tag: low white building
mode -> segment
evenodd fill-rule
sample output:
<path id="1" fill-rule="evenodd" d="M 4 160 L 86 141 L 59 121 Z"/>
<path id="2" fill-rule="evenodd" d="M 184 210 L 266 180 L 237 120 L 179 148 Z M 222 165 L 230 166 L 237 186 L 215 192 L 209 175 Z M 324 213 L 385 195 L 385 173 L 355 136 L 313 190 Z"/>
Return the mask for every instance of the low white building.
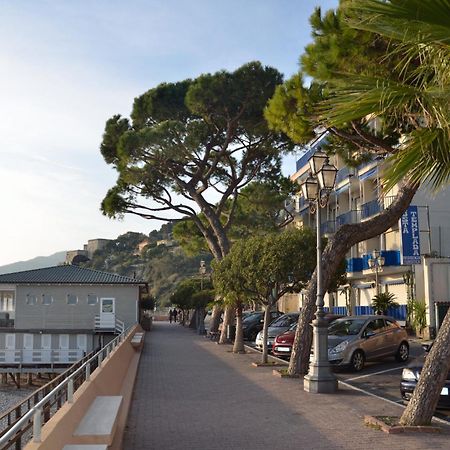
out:
<path id="1" fill-rule="evenodd" d="M 0 275 L 0 368 L 13 365 L 46 365 L 51 366 L 66 365 L 78 360 L 85 354 L 93 350 L 111 337 L 136 323 L 138 319 L 139 298 L 142 290 L 148 288 L 143 281 L 115 274 L 88 269 L 72 265 L 59 266 Z"/>

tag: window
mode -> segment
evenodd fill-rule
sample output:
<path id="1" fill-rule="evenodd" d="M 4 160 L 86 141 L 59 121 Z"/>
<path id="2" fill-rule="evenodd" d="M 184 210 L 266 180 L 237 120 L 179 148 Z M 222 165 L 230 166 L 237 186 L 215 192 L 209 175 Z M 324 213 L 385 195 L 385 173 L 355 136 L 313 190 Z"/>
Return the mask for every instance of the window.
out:
<path id="1" fill-rule="evenodd" d="M 51 305 L 53 302 L 53 297 L 50 295 L 46 294 L 42 294 L 42 304 L 45 305 Z"/>
<path id="2" fill-rule="evenodd" d="M 14 293 L 10 291 L 0 291 L 0 311 L 3 312 L 11 312 L 15 310 Z"/>
<path id="3" fill-rule="evenodd" d="M 76 305 L 78 303 L 78 299 L 76 295 L 72 294 L 67 294 L 67 304 L 70 305 Z"/>
<path id="4" fill-rule="evenodd" d="M 26 297 L 26 303 L 29 305 L 36 305 L 37 303 L 37 296 L 32 294 L 27 294 Z"/>
<path id="5" fill-rule="evenodd" d="M 96 305 L 98 303 L 98 299 L 97 295 L 93 294 L 88 294 L 87 299 L 87 304 L 90 305 Z"/>

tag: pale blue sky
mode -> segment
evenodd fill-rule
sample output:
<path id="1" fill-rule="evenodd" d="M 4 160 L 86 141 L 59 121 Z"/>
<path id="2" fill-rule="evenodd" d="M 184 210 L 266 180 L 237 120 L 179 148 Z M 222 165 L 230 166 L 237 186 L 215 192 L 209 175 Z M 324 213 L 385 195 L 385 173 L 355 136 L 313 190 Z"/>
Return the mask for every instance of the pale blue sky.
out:
<path id="1" fill-rule="evenodd" d="M 128 115 L 134 98 L 163 81 L 175 81 L 222 69 L 232 70 L 253 59 L 275 67 L 288 77 L 297 71 L 299 55 L 310 38 L 309 16 L 317 4 L 326 9 L 337 6 L 338 0 L 307 1 L 281 0 L 196 0 L 151 0 L 145 1 L 89 0 L 0 0 L 0 176 L 3 184 L 0 193 L 2 216 L 0 228 L 0 265 L 58 251 L 79 248 L 89 239 L 99 237 L 112 238 L 129 230 L 147 233 L 162 223 L 136 218 L 113 221 L 102 216 L 99 207 L 104 194 L 114 183 L 116 173 L 105 164 L 98 150 L 105 121 L 115 113 Z M 285 162 L 285 172 L 294 172 L 294 157 Z"/>

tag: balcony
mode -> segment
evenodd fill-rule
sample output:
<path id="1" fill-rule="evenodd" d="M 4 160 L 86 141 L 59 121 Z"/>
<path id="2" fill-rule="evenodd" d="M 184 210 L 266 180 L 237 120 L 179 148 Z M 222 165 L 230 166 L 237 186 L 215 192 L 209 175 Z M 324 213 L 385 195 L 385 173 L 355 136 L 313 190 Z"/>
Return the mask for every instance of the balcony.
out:
<path id="1" fill-rule="evenodd" d="M 14 318 L 11 318 L 9 312 L 0 312 L 0 328 L 14 328 Z"/>
<path id="2" fill-rule="evenodd" d="M 347 224 L 355 223 L 359 222 L 360 215 L 360 211 L 358 210 L 351 210 L 347 212 L 336 217 L 336 226 L 338 227 Z"/>
<path id="3" fill-rule="evenodd" d="M 336 176 L 336 185 L 337 185 L 342 181 L 349 178 L 350 173 L 350 169 L 348 167 L 344 167 L 340 169 L 339 169 Z"/>
<path id="4" fill-rule="evenodd" d="M 362 258 L 358 257 L 356 258 L 348 258 L 347 261 L 347 267 L 346 271 L 349 273 L 356 272 L 361 272 L 363 269 L 363 262 Z"/>
<path id="5" fill-rule="evenodd" d="M 336 229 L 336 223 L 333 219 L 333 221 L 328 221 L 321 223 L 320 227 L 321 233 L 322 234 L 330 234 L 335 233 Z"/>
<path id="6" fill-rule="evenodd" d="M 309 164 L 309 161 L 313 154 L 315 153 L 316 149 L 317 148 L 313 147 L 308 150 L 297 160 L 296 165 L 296 171 L 298 171 Z"/>
<path id="7" fill-rule="evenodd" d="M 373 256 L 370 254 L 365 254 L 361 257 L 353 258 L 347 258 L 347 272 L 350 273 L 355 272 L 359 272 L 363 270 L 369 270 L 370 268 L 368 260 Z M 382 257 L 384 257 L 385 261 L 383 267 L 392 266 L 396 266 L 401 265 L 400 252 L 399 250 L 385 250 L 380 252 Z"/>
<path id="8" fill-rule="evenodd" d="M 365 219 L 373 216 L 379 213 L 382 209 L 382 207 L 377 199 L 370 201 L 362 205 L 361 214 L 361 219 Z"/>

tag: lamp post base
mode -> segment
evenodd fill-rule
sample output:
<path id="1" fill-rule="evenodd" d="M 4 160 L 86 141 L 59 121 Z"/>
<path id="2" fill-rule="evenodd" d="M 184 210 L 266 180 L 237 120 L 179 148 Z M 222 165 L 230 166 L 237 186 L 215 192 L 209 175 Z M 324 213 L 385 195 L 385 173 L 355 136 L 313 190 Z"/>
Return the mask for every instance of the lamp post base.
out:
<path id="1" fill-rule="evenodd" d="M 320 377 L 320 378 L 312 376 L 306 375 L 304 378 L 304 391 L 315 394 L 322 393 L 328 394 L 337 392 L 338 388 L 338 381 L 333 375 L 329 378 Z"/>

